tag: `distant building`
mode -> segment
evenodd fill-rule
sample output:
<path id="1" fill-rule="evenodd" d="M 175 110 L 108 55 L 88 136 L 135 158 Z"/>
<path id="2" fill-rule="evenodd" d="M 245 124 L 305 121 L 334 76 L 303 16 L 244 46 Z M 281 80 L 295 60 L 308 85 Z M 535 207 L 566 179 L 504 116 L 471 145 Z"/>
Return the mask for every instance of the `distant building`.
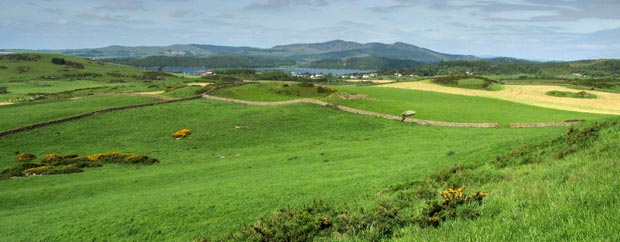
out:
<path id="1" fill-rule="evenodd" d="M 202 76 L 211 76 L 216 75 L 212 72 L 210 71 L 206 71 L 202 73 Z"/>

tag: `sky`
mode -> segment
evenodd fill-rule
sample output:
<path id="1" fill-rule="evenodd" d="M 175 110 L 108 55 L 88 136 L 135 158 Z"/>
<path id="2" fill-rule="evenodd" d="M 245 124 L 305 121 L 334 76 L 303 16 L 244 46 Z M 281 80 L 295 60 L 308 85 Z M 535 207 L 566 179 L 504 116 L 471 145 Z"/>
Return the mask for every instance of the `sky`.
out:
<path id="1" fill-rule="evenodd" d="M 246 46 L 268 48 L 281 44 L 323 42 L 338 39 L 363 43 L 376 42 L 386 43 L 403 42 L 445 53 L 484 56 L 504 56 L 536 60 L 566 60 L 612 58 L 620 58 L 620 0 L 381 0 L 231 0 L 225 1 L 203 0 L 1 0 L 0 5 L 0 49 L 58 49 L 95 48 L 113 45 L 138 46 L 157 46 L 177 44 L 210 44 L 232 46 Z"/>

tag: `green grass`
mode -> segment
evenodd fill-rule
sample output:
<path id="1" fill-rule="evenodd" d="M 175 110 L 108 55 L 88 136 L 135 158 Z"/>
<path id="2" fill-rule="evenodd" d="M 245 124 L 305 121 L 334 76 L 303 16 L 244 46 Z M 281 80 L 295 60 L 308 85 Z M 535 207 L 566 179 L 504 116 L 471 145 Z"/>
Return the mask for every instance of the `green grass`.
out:
<path id="1" fill-rule="evenodd" d="M 42 93 L 49 99 L 57 99 L 86 96 L 94 93 L 113 92 L 147 92 L 164 90 L 172 86 L 186 86 L 185 82 L 193 80 L 185 77 L 168 74 L 163 74 L 156 78 L 146 78 L 142 77 L 148 72 L 142 69 L 114 64 L 100 62 L 68 56 L 45 54 L 31 55 L 39 59 L 26 61 L 10 59 L 11 55 L 0 56 L 0 65 L 7 68 L 0 68 L 0 87 L 6 87 L 8 92 L 0 95 L 0 101 L 28 100 L 36 93 Z M 52 64 L 52 58 L 60 58 L 83 65 L 84 69 L 67 69 L 66 66 Z M 20 73 L 19 68 L 28 68 L 27 72 Z"/>
<path id="2" fill-rule="evenodd" d="M 455 165 L 475 165 L 469 170 L 456 174 L 450 184 L 467 186 L 470 191 L 485 191 L 491 194 L 478 209 L 482 214 L 475 220 L 448 220 L 437 229 L 412 226 L 398 228 L 393 239 L 404 241 L 507 240 L 511 241 L 616 240 L 620 205 L 618 171 L 620 127 L 616 126 L 602 130 L 584 144 L 568 139 L 531 156 L 537 162 L 503 167 L 493 165 L 496 159 L 523 145 L 548 141 L 566 134 L 568 128 L 560 127 L 528 129 L 489 129 L 430 127 L 353 114 L 318 105 L 250 106 L 201 99 L 143 108 L 106 113 L 0 138 L 0 168 L 18 164 L 13 151 L 32 153 L 40 157 L 50 153 L 87 155 L 115 151 L 149 156 L 162 162 L 151 166 L 129 166 L 109 164 L 81 173 L 0 180 L 0 241 L 74 241 L 97 240 L 124 241 L 189 241 L 206 236 L 217 240 L 285 207 L 299 208 L 318 200 L 335 207 L 372 209 L 378 200 L 403 199 L 410 203 L 404 213 L 409 219 L 423 208 L 425 202 L 411 193 L 385 192 L 386 188 L 421 182 Z M 366 94 L 367 99 L 345 100 L 319 93 L 317 87 L 301 86 L 295 83 L 272 82 L 220 90 L 216 95 L 255 101 L 277 101 L 309 97 L 357 108 L 396 115 L 405 110 L 415 109 L 417 118 L 443 121 L 500 123 L 560 121 L 572 119 L 603 121 L 611 116 L 579 113 L 540 108 L 492 99 L 410 90 L 376 87 L 336 86 L 340 92 Z M 34 90 L 57 92 L 107 85 L 119 85 L 118 89 L 104 89 L 100 91 L 150 91 L 181 87 L 165 95 L 183 97 L 196 92 L 199 87 L 183 87 L 188 80 L 176 79 L 112 83 L 113 76 L 83 80 L 40 80 L 41 75 L 66 71 L 42 62 L 16 64 L 31 65 L 31 72 L 17 74 L 13 64 L 1 61 L 10 67 L 0 71 L 0 86 L 16 85 L 0 98 L 12 95 L 25 96 Z M 144 97 L 91 97 L 72 101 L 24 103 L 0 107 L 0 130 L 68 116 L 102 108 L 155 101 Z M 72 58 L 99 73 L 117 70 L 109 65 Z M 192 136 L 179 140 L 172 139 L 172 133 L 183 128 L 191 129 Z M 118 66 L 118 70 L 140 74 L 141 70 Z M 91 90 L 84 90 L 70 94 L 85 97 Z M 434 190 L 447 188 L 447 182 Z M 345 241 L 364 238 L 345 237 Z M 558 151 L 563 158 L 555 158 Z"/>
<path id="3" fill-rule="evenodd" d="M 298 105 L 274 107 L 257 107 L 201 100 L 109 113 L 0 138 L 0 161 L 2 166 L 16 164 L 13 149 L 40 155 L 51 153 L 87 155 L 100 152 L 117 151 L 146 155 L 161 160 L 161 164 L 145 167 L 132 167 L 109 165 L 77 174 L 33 177 L 0 181 L 0 232 L 5 240 L 90 240 L 95 239 L 120 240 L 190 240 L 204 236 L 223 236 L 245 224 L 250 223 L 278 208 L 288 206 L 300 206 L 314 200 L 363 206 L 381 189 L 391 184 L 421 179 L 428 174 L 458 163 L 489 160 L 497 153 L 507 151 L 526 141 L 551 138 L 565 132 L 565 128 L 521 129 L 470 129 L 425 127 L 346 113 L 337 110 L 311 105 Z M 174 140 L 171 133 L 182 128 L 192 129 L 192 139 Z M 455 151 L 454 156 L 445 155 L 449 151 Z"/>
<path id="4" fill-rule="evenodd" d="M 116 96 L 112 97 L 100 96 L 95 97 L 87 97 L 82 99 L 66 101 L 48 101 L 25 103 L 0 106 L 0 114 L 3 118 L 0 121 L 0 130 L 2 131 L 42 122 L 63 118 L 104 108 L 152 102 L 158 101 L 157 99 L 146 97 Z"/>
<path id="5" fill-rule="evenodd" d="M 492 91 L 498 91 L 503 89 L 501 85 L 497 81 L 483 77 L 467 76 L 462 76 L 450 75 L 452 76 L 436 77 L 433 82 L 441 85 L 460 88 L 473 89 Z"/>
<path id="6" fill-rule="evenodd" d="M 292 82 L 262 82 L 259 84 L 251 85 L 247 85 L 219 90 L 212 94 L 213 95 L 237 99 L 268 102 L 266 101 L 280 101 L 303 98 L 314 98 L 327 96 L 329 94 L 323 93 L 319 93 L 317 85 Z"/>
<path id="7" fill-rule="evenodd" d="M 388 114 L 398 115 L 406 110 L 416 110 L 416 118 L 441 121 L 456 122 L 497 122 L 504 126 L 514 123 L 535 122 L 557 122 L 576 119 L 595 120 L 606 118 L 611 116 L 604 115 L 581 113 L 557 110 L 531 106 L 489 98 L 465 96 L 439 93 L 435 92 L 376 87 L 340 86 L 334 86 L 339 92 L 353 94 L 363 94 L 369 97 L 365 99 L 344 100 L 336 97 L 326 98 L 322 100 L 341 105 Z M 232 98 L 255 101 L 279 101 L 299 98 L 296 96 L 276 94 L 264 85 L 248 85 L 221 90 L 215 93 L 214 95 Z"/>
<path id="8" fill-rule="evenodd" d="M 481 216 L 475 220 L 455 220 L 447 222 L 438 229 L 425 229 L 415 226 L 401 229 L 399 237 L 396 241 L 460 241 L 465 240 L 480 241 L 616 241 L 620 239 L 617 229 L 619 225 L 620 194 L 617 192 L 620 182 L 617 178 L 620 174 L 619 152 L 620 126 L 616 125 L 599 133 L 595 141 L 591 142 L 589 147 L 561 159 L 550 157 L 545 158 L 539 163 L 516 166 L 499 169 L 487 166 L 477 169 L 480 174 L 486 173 L 500 179 L 475 185 L 475 187 L 489 192 L 490 196 L 480 208 Z"/>
<path id="9" fill-rule="evenodd" d="M 590 99 L 594 99 L 598 97 L 597 96 L 593 94 L 585 92 L 586 91 L 579 92 L 575 92 L 557 91 L 550 91 L 546 93 L 546 95 L 558 97 L 580 98 Z"/>

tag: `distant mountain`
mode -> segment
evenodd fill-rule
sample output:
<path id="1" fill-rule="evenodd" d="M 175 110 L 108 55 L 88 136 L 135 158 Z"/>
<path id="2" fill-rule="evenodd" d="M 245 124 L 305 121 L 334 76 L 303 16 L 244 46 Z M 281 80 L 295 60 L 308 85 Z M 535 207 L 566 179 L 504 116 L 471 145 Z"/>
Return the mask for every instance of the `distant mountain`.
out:
<path id="1" fill-rule="evenodd" d="M 271 67 L 294 66 L 297 62 L 290 60 L 285 60 L 269 59 L 257 57 L 234 55 L 218 55 L 220 56 L 198 57 L 176 56 L 151 56 L 143 58 L 121 58 L 107 59 L 104 61 L 113 63 L 141 67 L 196 67 L 219 68 L 246 68 Z"/>
<path id="2" fill-rule="evenodd" d="M 311 62 L 307 67 L 314 68 L 341 69 L 375 70 L 379 70 L 398 69 L 412 67 L 421 65 L 426 64 L 421 62 L 410 60 L 395 59 L 384 57 L 369 56 L 367 57 L 355 57 L 339 59 L 323 59 Z"/>
<path id="3" fill-rule="evenodd" d="M 291 60 L 307 63 L 323 59 L 343 59 L 357 57 L 367 57 L 371 56 L 414 61 L 426 63 L 437 63 L 442 61 L 459 60 L 478 60 L 475 56 L 446 54 L 404 43 L 398 42 L 393 44 L 373 43 L 361 44 L 361 43 L 339 40 L 320 43 L 280 45 L 267 49 L 247 47 L 236 47 L 192 44 L 184 45 L 127 47 L 123 46 L 111 46 L 102 48 L 88 49 L 53 50 L 0 50 L 0 52 L 30 52 L 53 53 L 100 59 L 109 58 L 142 58 L 152 56 L 168 56 L 201 57 L 228 55 L 238 55 L 256 57 Z"/>

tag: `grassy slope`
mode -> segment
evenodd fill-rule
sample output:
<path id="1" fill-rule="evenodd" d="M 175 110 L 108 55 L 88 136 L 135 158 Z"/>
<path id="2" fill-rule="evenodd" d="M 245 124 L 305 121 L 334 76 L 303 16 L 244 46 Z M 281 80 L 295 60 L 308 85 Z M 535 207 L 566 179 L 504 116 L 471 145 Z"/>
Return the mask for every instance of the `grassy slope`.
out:
<path id="1" fill-rule="evenodd" d="M 111 151 L 121 151 L 147 155 L 160 159 L 162 163 L 147 167 L 128 167 L 109 165 L 78 174 L 35 177 L 0 181 L 0 232 L 5 240 L 90 240 L 94 239 L 119 240 L 189 240 L 206 235 L 221 236 L 280 207 L 301 205 L 316 199 L 333 202 L 363 205 L 364 199 L 390 184 L 421 179 L 426 175 L 457 163 L 487 160 L 499 152 L 505 152 L 526 141 L 550 138 L 564 132 L 565 128 L 523 129 L 473 129 L 425 127 L 351 114 L 312 105 L 301 105 L 274 107 L 256 107 L 201 100 L 103 114 L 73 122 L 60 124 L 0 139 L 0 166 L 15 164 L 11 151 L 17 149 L 41 156 L 47 153 L 77 153 L 82 155 Z M 170 133 L 182 128 L 193 130 L 192 139 L 173 140 Z M 451 156 L 445 154 L 451 150 L 457 153 Z M 248 127 L 236 130 L 235 125 Z"/>
<path id="2" fill-rule="evenodd" d="M 488 173 L 499 180 L 481 185 L 481 189 L 489 192 L 490 196 L 481 208 L 482 216 L 475 220 L 461 220 L 449 221 L 437 229 L 423 229 L 416 226 L 403 229 L 397 241 L 565 241 L 619 241 L 620 236 L 617 232 L 620 219 L 620 194 L 616 191 L 620 184 L 620 160 L 618 162 L 620 142 L 620 126 L 617 125 L 599 132 L 599 137 L 587 148 L 561 159 L 548 157 L 538 163 L 500 169 L 485 167 L 478 169 L 479 174 Z"/>
<path id="3" fill-rule="evenodd" d="M 406 110 L 417 110 L 416 118 L 441 121 L 460 122 L 497 122 L 503 125 L 520 122 L 556 122 L 575 119 L 598 120 L 609 116 L 603 115 L 580 113 L 556 110 L 531 106 L 488 98 L 470 97 L 432 92 L 411 90 L 404 90 L 387 88 L 344 86 L 337 86 L 336 89 L 342 92 L 367 94 L 369 99 L 345 100 L 334 98 L 326 98 L 327 101 L 341 105 L 388 114 L 398 115 Z M 215 93 L 215 95 L 234 98 L 257 101 L 275 101 L 299 98 L 291 95 L 277 95 L 263 86 L 250 85 L 223 90 Z"/>
<path id="4" fill-rule="evenodd" d="M 219 90 L 212 95 L 238 99 L 267 102 L 272 101 L 280 101 L 303 98 L 314 98 L 326 96 L 327 94 L 322 94 L 317 92 L 317 87 L 304 87 L 300 86 L 300 83 L 292 82 L 263 82 L 256 85 L 247 85 Z"/>
<path id="5" fill-rule="evenodd" d="M 164 90 L 169 86 L 184 86 L 184 83 L 192 81 L 192 79 L 176 76 L 165 76 L 166 80 L 139 80 L 134 77 L 145 74 L 145 70 L 133 67 L 119 65 L 115 64 L 98 62 L 74 57 L 49 54 L 37 54 L 41 58 L 37 61 L 26 61 L 10 60 L 5 57 L 0 59 L 0 66 L 7 66 L 7 69 L 0 69 L 0 86 L 8 87 L 8 93 L 4 94 L 0 94 L 0 101 L 6 101 L 18 98 L 27 99 L 31 96 L 29 93 L 55 93 L 69 91 L 86 88 L 102 88 L 99 89 L 75 93 L 71 96 L 84 96 L 91 92 L 116 92 L 155 91 Z M 79 63 L 84 65 L 84 69 L 78 69 L 66 70 L 64 66 L 60 65 L 55 65 L 51 63 L 52 58 L 62 58 L 68 61 Z M 22 73 L 17 72 L 20 66 L 29 68 L 28 72 Z M 96 74 L 101 75 L 96 77 L 90 76 L 75 76 L 82 74 Z M 50 75 L 59 79 L 49 79 Z"/>
<path id="6" fill-rule="evenodd" d="M 112 97 L 101 96 L 99 97 L 91 97 L 69 101 L 45 102 L 40 102 L 17 104 L 4 106 L 0 106 L 0 114 L 3 118 L 0 121 L 0 130 L 4 131 L 14 128 L 46 121 L 58 119 L 74 115 L 105 108 L 158 101 L 156 99 L 147 97 L 117 96 Z"/>

